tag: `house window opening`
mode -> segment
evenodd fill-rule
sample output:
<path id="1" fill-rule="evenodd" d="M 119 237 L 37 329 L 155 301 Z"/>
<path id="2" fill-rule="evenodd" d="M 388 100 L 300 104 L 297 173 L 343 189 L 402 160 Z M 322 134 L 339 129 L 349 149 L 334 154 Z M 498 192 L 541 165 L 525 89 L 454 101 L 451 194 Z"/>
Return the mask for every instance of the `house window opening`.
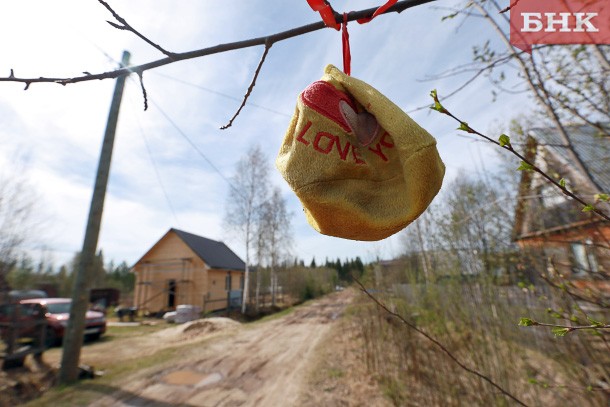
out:
<path id="1" fill-rule="evenodd" d="M 597 273 L 599 269 L 597 260 L 595 256 L 594 249 L 590 241 L 589 240 L 584 243 L 572 243 L 571 245 L 573 257 L 573 272 L 576 274 L 581 274 L 591 272 Z"/>
<path id="2" fill-rule="evenodd" d="M 232 277 L 230 273 L 228 273 L 225 279 L 225 289 L 226 291 L 230 291 L 232 286 Z"/>

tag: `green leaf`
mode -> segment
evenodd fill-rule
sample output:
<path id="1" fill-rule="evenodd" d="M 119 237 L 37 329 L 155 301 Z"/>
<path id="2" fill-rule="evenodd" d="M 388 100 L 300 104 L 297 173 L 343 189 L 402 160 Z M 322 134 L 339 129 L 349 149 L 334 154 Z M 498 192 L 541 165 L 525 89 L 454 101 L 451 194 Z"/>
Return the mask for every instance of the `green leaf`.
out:
<path id="1" fill-rule="evenodd" d="M 533 166 L 530 164 L 524 161 L 521 161 L 520 165 L 517 169 L 517 170 L 524 171 L 529 171 L 533 170 Z"/>
<path id="2" fill-rule="evenodd" d="M 554 327 L 551 330 L 552 333 L 557 337 L 562 337 L 566 335 L 566 334 L 570 332 L 570 328 Z"/>
<path id="3" fill-rule="evenodd" d="M 537 384 L 539 383 L 537 379 L 533 378 L 529 378 L 528 381 L 531 384 Z"/>
<path id="4" fill-rule="evenodd" d="M 592 392 L 593 390 L 593 386 L 591 385 L 589 385 L 586 387 L 587 391 Z"/>
<path id="5" fill-rule="evenodd" d="M 594 197 L 596 201 L 602 201 L 606 202 L 610 201 L 610 197 L 608 194 L 600 193 L 599 194 L 595 194 Z"/>
<path id="6" fill-rule="evenodd" d="M 448 112 L 442 105 L 439 100 L 438 97 L 436 89 L 434 89 L 430 92 L 430 96 L 434 99 L 434 105 L 429 107 L 432 109 L 444 114 L 447 114 Z"/>
<path id="7" fill-rule="evenodd" d="M 500 146 L 503 147 L 507 145 L 510 145 L 510 138 L 506 134 L 502 134 L 501 136 L 500 134 L 499 140 Z"/>
<path id="8" fill-rule="evenodd" d="M 582 212 L 589 212 L 594 210 L 595 209 L 593 205 L 588 204 L 583 207 Z"/>
<path id="9" fill-rule="evenodd" d="M 587 315 L 587 319 L 592 326 L 598 327 L 602 327 L 604 324 L 588 316 Z"/>
<path id="10" fill-rule="evenodd" d="M 518 326 L 533 326 L 538 325 L 538 323 L 529 318 L 522 317 L 519 321 Z"/>
<path id="11" fill-rule="evenodd" d="M 561 178 L 559 181 L 559 185 L 563 188 L 567 187 L 566 186 L 566 182 L 564 178 Z"/>
<path id="12" fill-rule="evenodd" d="M 456 17 L 459 13 L 460 12 L 457 12 L 450 14 L 442 17 L 441 20 L 442 21 L 449 19 L 452 19 Z"/>
<path id="13" fill-rule="evenodd" d="M 470 133 L 474 132 L 472 130 L 466 122 L 460 122 L 460 127 L 459 125 L 458 130 L 460 130 Z"/>

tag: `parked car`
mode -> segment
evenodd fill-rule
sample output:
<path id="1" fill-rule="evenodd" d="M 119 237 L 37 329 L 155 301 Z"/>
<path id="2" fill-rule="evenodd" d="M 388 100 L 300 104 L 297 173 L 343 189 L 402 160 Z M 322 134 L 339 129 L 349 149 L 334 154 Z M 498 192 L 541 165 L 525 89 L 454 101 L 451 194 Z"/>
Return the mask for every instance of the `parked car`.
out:
<path id="1" fill-rule="evenodd" d="M 19 301 L 24 305 L 30 304 L 39 305 L 44 310 L 48 325 L 47 330 L 47 342 L 50 346 L 58 344 L 63 340 L 64 332 L 68 322 L 71 303 L 71 299 L 67 298 L 39 298 Z M 85 337 L 89 339 L 98 339 L 106 330 L 106 319 L 104 314 L 97 311 L 87 311 L 86 316 Z"/>

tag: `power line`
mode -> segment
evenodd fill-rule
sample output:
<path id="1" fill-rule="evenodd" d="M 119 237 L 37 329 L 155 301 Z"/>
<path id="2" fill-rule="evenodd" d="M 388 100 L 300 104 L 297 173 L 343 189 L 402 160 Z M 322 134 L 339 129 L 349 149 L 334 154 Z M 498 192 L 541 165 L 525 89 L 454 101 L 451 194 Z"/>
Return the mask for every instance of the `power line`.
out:
<path id="1" fill-rule="evenodd" d="M 241 196 L 244 196 L 240 190 L 234 186 L 230 179 L 225 176 L 212 162 L 184 132 L 178 126 L 162 108 L 153 100 L 149 98 L 149 102 L 157 109 L 174 128 L 188 143 L 208 164 L 227 184 L 234 191 Z"/>
<path id="2" fill-rule="evenodd" d="M 135 115 L 136 121 L 145 146 L 152 166 L 156 175 L 157 181 L 159 184 L 170 210 L 177 225 L 180 226 L 180 223 L 178 219 L 172 203 L 168 193 L 163 183 L 157 166 L 153 156 L 152 151 L 148 142 L 146 135 L 139 119 L 138 115 Z M 136 104 L 132 96 L 129 100 L 132 102 L 132 106 Z"/>
<path id="3" fill-rule="evenodd" d="M 216 95 L 221 96 L 234 101 L 242 102 L 242 98 L 238 98 L 203 86 L 185 81 L 181 79 L 160 73 L 153 70 L 151 73 L 169 79 L 187 86 L 193 87 Z M 248 106 L 255 107 L 288 118 L 292 117 L 291 115 L 257 104 L 251 102 L 247 102 Z"/>

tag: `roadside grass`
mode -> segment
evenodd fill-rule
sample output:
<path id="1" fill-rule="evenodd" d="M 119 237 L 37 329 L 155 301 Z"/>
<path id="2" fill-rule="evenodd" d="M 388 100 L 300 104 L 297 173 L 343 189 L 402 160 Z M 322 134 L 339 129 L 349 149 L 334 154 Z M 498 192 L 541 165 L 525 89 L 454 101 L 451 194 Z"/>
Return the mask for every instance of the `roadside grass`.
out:
<path id="1" fill-rule="evenodd" d="M 544 330 L 525 329 L 516 325 L 520 316 L 544 313 L 540 305 L 549 304 L 559 309 L 562 301 L 551 292 L 529 292 L 511 287 L 501 287 L 485 282 L 473 284 L 396 284 L 376 295 L 389 308 L 442 343 L 451 353 L 466 365 L 480 372 L 529 405 L 573 405 L 608 406 L 603 390 L 595 387 L 603 379 L 610 363 L 610 355 L 599 339 L 585 333 L 559 338 Z M 428 340 L 363 297 L 357 301 L 358 305 L 350 308 L 349 313 L 357 322 L 366 366 L 382 388 L 386 397 L 395 405 L 502 406 L 512 403 L 485 382 L 460 368 Z"/>
<path id="2" fill-rule="evenodd" d="M 255 321 L 248 323 L 248 325 L 257 325 L 255 324 L 263 323 L 281 318 L 290 314 L 294 312 L 296 308 L 304 304 L 300 304 L 298 305 L 290 306 L 272 314 L 263 317 Z"/>
<path id="3" fill-rule="evenodd" d="M 106 332 L 100 339 L 100 341 L 104 341 L 120 339 L 150 334 L 161 330 L 166 329 L 172 326 L 164 321 L 160 321 L 159 323 L 149 324 L 144 324 L 136 326 L 108 326 Z"/>

